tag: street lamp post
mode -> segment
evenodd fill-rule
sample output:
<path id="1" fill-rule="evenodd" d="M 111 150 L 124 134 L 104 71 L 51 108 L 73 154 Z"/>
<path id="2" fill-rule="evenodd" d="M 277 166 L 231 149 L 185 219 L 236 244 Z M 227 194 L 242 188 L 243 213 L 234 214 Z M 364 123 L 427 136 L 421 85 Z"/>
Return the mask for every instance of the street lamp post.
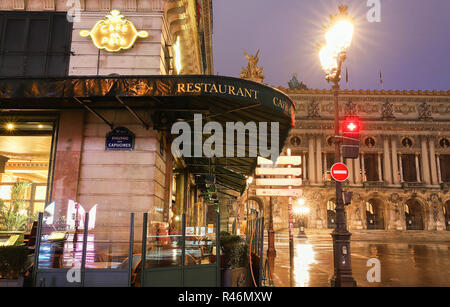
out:
<path id="1" fill-rule="evenodd" d="M 341 73 L 342 65 L 346 58 L 346 51 L 351 43 L 353 32 L 353 23 L 352 19 L 347 12 L 347 6 L 344 5 L 339 7 L 339 14 L 331 15 L 331 23 L 325 36 L 327 41 L 326 45 L 320 50 L 320 58 L 322 66 L 326 73 L 326 80 L 333 83 L 332 89 L 334 100 L 335 154 L 334 158 L 335 162 L 340 161 L 341 157 L 340 151 L 339 122 L 339 108 L 338 97 L 340 89 L 339 84 L 341 77 Z M 351 234 L 347 229 L 346 215 L 342 195 L 342 183 L 336 180 L 336 227 L 332 234 L 333 242 L 334 268 L 334 275 L 331 280 L 331 286 L 335 287 L 356 286 L 356 282 L 352 276 L 350 246 L 350 240 Z"/>

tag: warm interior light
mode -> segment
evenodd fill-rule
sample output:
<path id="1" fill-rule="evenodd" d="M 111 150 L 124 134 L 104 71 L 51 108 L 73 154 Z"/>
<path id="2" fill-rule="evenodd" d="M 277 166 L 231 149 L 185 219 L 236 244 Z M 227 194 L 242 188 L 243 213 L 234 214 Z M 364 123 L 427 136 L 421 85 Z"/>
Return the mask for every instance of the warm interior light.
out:
<path id="1" fill-rule="evenodd" d="M 173 46 L 175 54 L 175 67 L 177 74 L 180 74 L 182 68 L 181 57 L 180 38 L 178 35 L 176 42 Z"/>
<path id="2" fill-rule="evenodd" d="M 14 128 L 14 124 L 10 123 L 9 122 L 6 126 L 7 129 L 9 130 L 13 130 Z"/>
<path id="3" fill-rule="evenodd" d="M 303 198 L 299 198 L 297 201 L 298 205 L 303 206 L 305 203 L 305 199 Z"/>
<path id="4" fill-rule="evenodd" d="M 39 124 L 38 127 L 40 129 L 42 129 L 44 126 L 41 124 Z"/>

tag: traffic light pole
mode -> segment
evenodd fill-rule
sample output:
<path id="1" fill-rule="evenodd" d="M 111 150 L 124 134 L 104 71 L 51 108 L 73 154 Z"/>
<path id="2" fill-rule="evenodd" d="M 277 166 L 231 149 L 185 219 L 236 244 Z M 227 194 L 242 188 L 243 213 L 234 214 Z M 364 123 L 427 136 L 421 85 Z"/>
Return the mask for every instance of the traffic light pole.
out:
<path id="1" fill-rule="evenodd" d="M 347 230 L 347 226 L 345 208 L 342 196 L 342 183 L 339 181 L 335 181 L 336 185 L 336 229 L 332 232 L 333 244 L 334 268 L 334 275 L 331 280 L 331 287 L 352 287 L 356 286 L 356 281 L 352 278 L 350 242 L 351 233 Z M 339 161 L 341 157 L 340 150 L 340 144 L 341 140 L 339 137 L 339 108 L 338 97 L 340 89 L 339 84 L 342 64 L 345 59 L 345 54 L 341 54 L 339 57 L 338 69 L 335 77 L 331 80 L 333 83 L 332 89 L 334 98 L 334 109 L 335 143 L 335 163 Z"/>

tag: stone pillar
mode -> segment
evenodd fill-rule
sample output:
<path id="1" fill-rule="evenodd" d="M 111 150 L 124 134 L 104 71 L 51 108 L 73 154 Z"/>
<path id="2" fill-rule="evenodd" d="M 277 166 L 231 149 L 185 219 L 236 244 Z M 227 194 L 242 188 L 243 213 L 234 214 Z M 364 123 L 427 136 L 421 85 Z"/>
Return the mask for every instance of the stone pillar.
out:
<path id="1" fill-rule="evenodd" d="M 384 165 L 383 171 L 384 175 L 384 180 L 387 184 L 391 184 L 392 182 L 391 168 L 391 164 L 389 152 L 389 137 L 387 136 L 386 135 L 383 141 L 384 156 L 384 161 L 383 165 Z"/>
<path id="2" fill-rule="evenodd" d="M 360 156 L 357 157 L 359 158 L 354 159 L 353 164 L 354 162 L 354 179 L 356 184 L 360 184 L 361 182 L 361 178 L 360 161 Z"/>
<path id="3" fill-rule="evenodd" d="M 434 138 L 431 137 L 428 139 L 430 156 L 431 174 L 432 184 L 434 185 L 438 185 L 439 183 L 437 173 L 436 155 L 435 150 L 435 142 Z"/>
<path id="4" fill-rule="evenodd" d="M 323 154 L 323 169 L 324 177 L 324 181 L 328 181 L 327 166 L 327 154 L 325 151 Z"/>
<path id="5" fill-rule="evenodd" d="M 391 151 L 392 157 L 392 165 L 393 183 L 395 184 L 399 184 L 400 180 L 399 179 L 398 162 L 397 155 L 397 142 L 396 137 L 392 137 L 391 139 L 391 143 L 392 153 Z"/>
<path id="6" fill-rule="evenodd" d="M 377 154 L 378 170 L 378 181 L 382 182 L 383 181 L 382 172 L 381 154 L 382 153 L 379 153 Z"/>
<path id="7" fill-rule="evenodd" d="M 303 152 L 302 157 L 302 168 L 303 180 L 306 180 L 307 178 L 307 173 L 306 158 L 306 154 L 307 153 Z"/>
<path id="8" fill-rule="evenodd" d="M 324 183 L 323 182 L 322 165 L 322 147 L 321 135 L 319 135 L 315 137 L 316 141 L 316 182 L 320 184 Z"/>
<path id="9" fill-rule="evenodd" d="M 308 145 L 309 149 L 308 154 L 308 168 L 309 182 L 310 184 L 316 182 L 315 173 L 315 165 L 314 160 L 315 162 L 314 153 L 314 138 L 311 134 L 308 138 Z"/>
<path id="10" fill-rule="evenodd" d="M 399 162 L 399 166 L 400 170 L 399 168 L 400 176 L 400 182 L 404 182 L 403 175 L 402 157 L 401 153 L 398 154 Z"/>
<path id="11" fill-rule="evenodd" d="M 364 153 L 361 153 L 361 159 L 360 163 L 361 162 L 362 178 L 362 182 L 366 182 L 367 181 L 366 178 L 365 162 L 364 159 Z"/>
<path id="12" fill-rule="evenodd" d="M 353 176 L 354 177 L 353 161 L 352 160 L 354 159 L 346 159 L 345 163 L 347 166 L 349 170 L 349 180 L 348 178 L 349 183 L 353 184 L 354 182 Z"/>
<path id="13" fill-rule="evenodd" d="M 440 166 L 440 155 L 438 155 L 440 154 L 436 155 L 437 173 L 438 171 L 438 182 L 439 184 L 442 183 L 441 167 Z"/>
<path id="14" fill-rule="evenodd" d="M 415 153 L 415 158 L 416 174 L 416 178 L 417 182 L 421 182 L 420 172 L 419 161 L 419 153 Z"/>
<path id="15" fill-rule="evenodd" d="M 422 172 L 422 178 L 424 183 L 428 185 L 431 183 L 430 178 L 430 172 L 428 155 L 427 146 L 427 142 L 426 137 L 421 137 L 421 152 Z"/>

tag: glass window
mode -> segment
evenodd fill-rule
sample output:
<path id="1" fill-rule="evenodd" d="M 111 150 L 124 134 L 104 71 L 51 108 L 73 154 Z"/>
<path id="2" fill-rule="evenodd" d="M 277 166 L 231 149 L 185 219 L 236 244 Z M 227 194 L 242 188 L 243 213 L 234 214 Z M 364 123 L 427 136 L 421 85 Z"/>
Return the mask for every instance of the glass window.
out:
<path id="1" fill-rule="evenodd" d="M 70 53 L 70 42 L 71 38 L 72 24 L 68 22 L 65 13 L 47 12 L 17 12 L 5 11 L 0 13 L 0 26 L 4 26 L 4 35 L 0 37 L 0 76 L 63 76 L 67 75 Z"/>
<path id="2" fill-rule="evenodd" d="M 48 188 L 53 132 L 53 123 L 45 122 L 33 122 L 15 121 L 0 119 L 0 161 L 5 164 L 0 168 L 0 230 L 13 231 L 27 231 L 37 216 L 37 212 L 43 212 L 48 199 Z M 7 213 L 11 210 L 16 213 L 12 216 Z"/>

